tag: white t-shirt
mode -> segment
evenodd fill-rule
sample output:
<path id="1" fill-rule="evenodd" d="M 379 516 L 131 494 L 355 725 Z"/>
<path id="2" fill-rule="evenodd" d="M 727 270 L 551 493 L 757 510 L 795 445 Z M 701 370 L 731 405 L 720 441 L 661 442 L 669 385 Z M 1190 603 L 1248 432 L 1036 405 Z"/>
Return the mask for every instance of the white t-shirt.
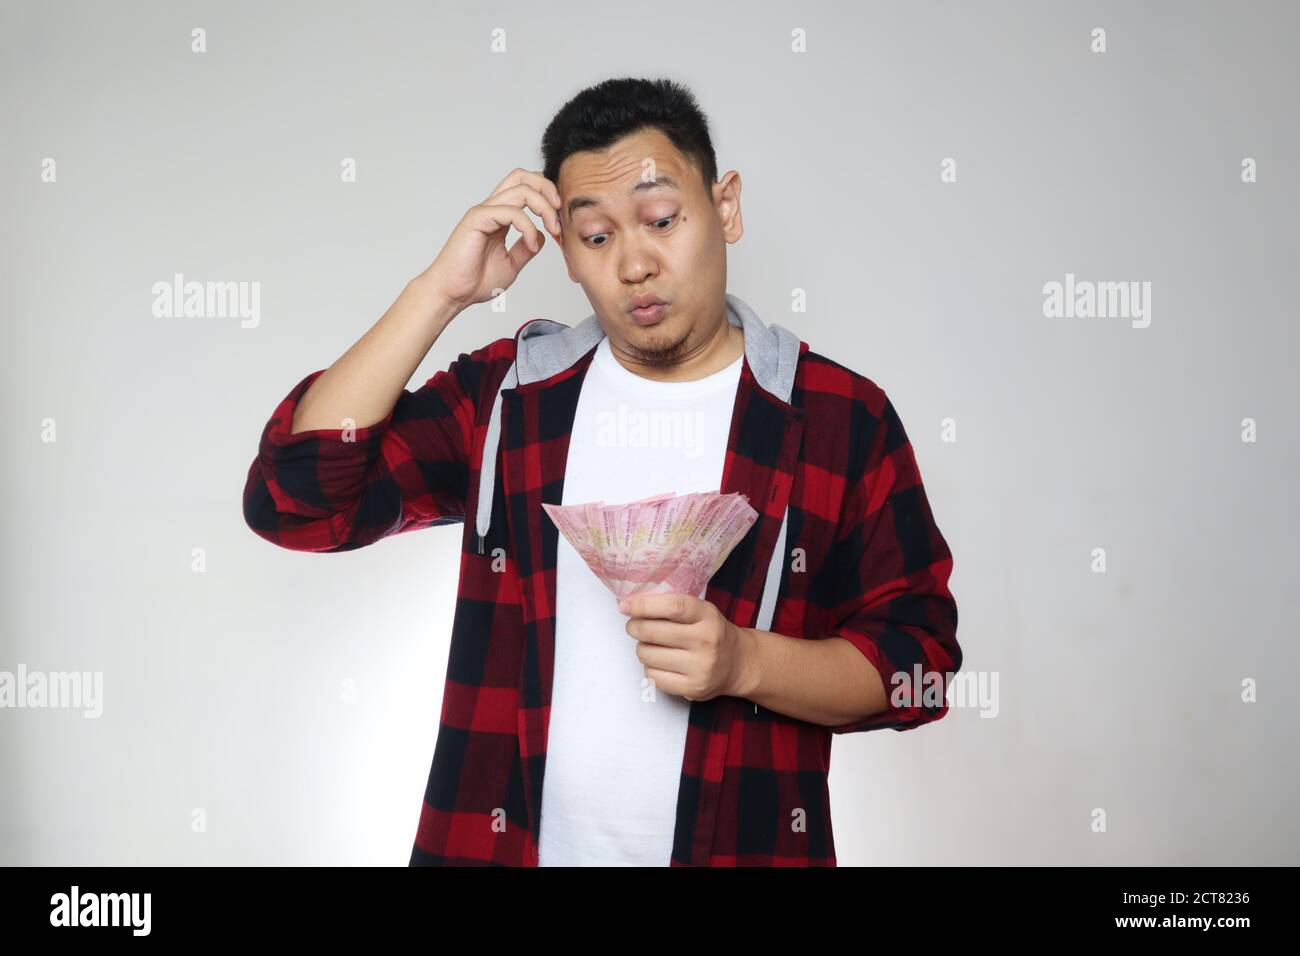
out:
<path id="1" fill-rule="evenodd" d="M 544 775 L 539 845 L 540 866 L 620 865 L 665 866 L 670 864 L 690 702 L 650 684 L 615 598 L 561 534 L 558 541 L 555 668 Z M 626 370 L 612 354 L 607 336 L 600 341 L 582 386 L 568 450 L 562 503 L 567 505 L 600 500 L 610 505 L 660 494 L 718 491 L 743 356 L 718 373 L 689 382 L 657 382 Z"/>

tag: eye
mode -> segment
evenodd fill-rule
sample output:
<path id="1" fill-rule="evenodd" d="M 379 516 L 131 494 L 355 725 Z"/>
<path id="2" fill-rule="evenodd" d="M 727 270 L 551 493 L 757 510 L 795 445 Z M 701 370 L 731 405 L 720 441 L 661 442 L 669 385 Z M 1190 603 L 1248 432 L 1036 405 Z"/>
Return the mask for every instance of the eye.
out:
<path id="1" fill-rule="evenodd" d="M 654 221 L 654 225 L 658 226 L 662 223 L 668 223 L 660 228 L 659 231 L 664 231 L 671 226 L 677 217 L 677 213 L 673 215 L 662 217 Z M 609 235 L 605 233 L 600 233 L 582 237 L 583 241 L 587 242 L 596 247 L 606 244 L 605 242 L 598 242 L 594 241 Z"/>

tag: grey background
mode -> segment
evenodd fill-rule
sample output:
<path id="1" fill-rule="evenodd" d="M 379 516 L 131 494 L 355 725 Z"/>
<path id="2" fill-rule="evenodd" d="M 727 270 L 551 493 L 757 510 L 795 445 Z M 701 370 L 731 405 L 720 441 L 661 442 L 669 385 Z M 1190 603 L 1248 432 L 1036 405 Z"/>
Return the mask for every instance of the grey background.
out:
<path id="1" fill-rule="evenodd" d="M 745 237 L 729 250 L 729 291 L 887 391 L 908 427 L 937 519 L 953 550 L 965 670 L 999 675 L 999 716 L 956 708 L 931 727 L 836 737 L 830 784 L 840 864 L 1294 864 L 1298 861 L 1296 712 L 1296 427 L 1297 13 L 1293 3 L 663 4 L 3 3 L 0 7 L 0 310 L 4 324 L 2 670 L 103 671 L 105 713 L 0 709 L 0 862 L 14 864 L 406 863 L 434 745 L 456 584 L 458 527 L 398 536 L 349 554 L 311 555 L 275 549 L 244 527 L 239 499 L 262 425 L 293 383 L 341 355 L 433 258 L 455 222 L 514 166 L 540 169 L 539 138 L 552 113 L 579 88 L 612 75 L 670 76 L 691 84 L 710 118 L 721 170 L 740 170 Z M 592 311 L 552 246 L 512 286 L 504 315 L 479 305 L 455 320 L 412 379 L 414 388 L 457 356 L 541 315 L 574 324 Z M 178 271 L 193 279 L 261 282 L 261 321 L 153 318 L 151 285 Z M 1042 285 L 1079 279 L 1152 282 L 1152 322 L 1044 318 Z M 190 53 L 192 27 L 207 28 L 208 53 Z M 338 181 L 345 156 L 358 159 L 359 182 Z M 1090 30 L 1107 29 L 1108 53 L 1090 52 Z M 807 29 L 808 53 L 790 52 L 791 29 Z M 1240 182 L 1244 156 L 1258 160 L 1259 182 Z M 944 157 L 958 160 L 958 182 L 939 182 Z M 492 28 L 507 30 L 507 53 L 489 52 Z M 793 288 L 808 290 L 808 313 L 790 312 Z M 1108 573 L 1090 571 L 1092 548 L 1107 549 Z M 58 161 L 58 183 L 39 181 L 44 157 Z M 1242 679 L 1258 680 L 1258 703 L 1240 701 Z M 1244 417 L 1258 421 L 1258 443 L 1240 441 Z M 40 441 L 44 418 L 57 421 L 58 442 Z M 193 548 L 206 548 L 207 572 L 191 571 Z M 1107 832 L 1092 832 L 1092 809 L 1106 810 Z M 957 442 L 941 441 L 943 419 L 957 421 Z"/>

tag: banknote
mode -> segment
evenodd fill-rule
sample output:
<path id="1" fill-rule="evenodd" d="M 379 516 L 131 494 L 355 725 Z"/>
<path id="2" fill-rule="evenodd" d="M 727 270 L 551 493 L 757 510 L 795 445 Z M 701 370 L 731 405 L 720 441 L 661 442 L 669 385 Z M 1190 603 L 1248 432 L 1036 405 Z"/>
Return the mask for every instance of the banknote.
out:
<path id="1" fill-rule="evenodd" d="M 607 504 L 603 501 L 566 505 L 542 504 L 544 511 L 590 569 L 618 600 L 633 594 L 669 592 L 701 596 L 717 570 L 759 517 L 744 494 L 711 492 L 680 495 L 668 492 L 621 504 Z"/>

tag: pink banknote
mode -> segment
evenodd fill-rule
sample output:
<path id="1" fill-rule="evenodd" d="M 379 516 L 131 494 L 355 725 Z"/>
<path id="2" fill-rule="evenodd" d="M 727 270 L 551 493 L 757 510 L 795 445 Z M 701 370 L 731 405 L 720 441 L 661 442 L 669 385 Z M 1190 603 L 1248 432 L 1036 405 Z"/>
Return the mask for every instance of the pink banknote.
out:
<path id="1" fill-rule="evenodd" d="M 542 508 L 591 570 L 618 599 L 640 593 L 674 592 L 700 596 L 715 572 L 759 517 L 743 494 L 710 492 L 679 495 L 669 492 L 623 504 L 608 505 L 601 501 L 563 506 L 543 503 Z"/>

